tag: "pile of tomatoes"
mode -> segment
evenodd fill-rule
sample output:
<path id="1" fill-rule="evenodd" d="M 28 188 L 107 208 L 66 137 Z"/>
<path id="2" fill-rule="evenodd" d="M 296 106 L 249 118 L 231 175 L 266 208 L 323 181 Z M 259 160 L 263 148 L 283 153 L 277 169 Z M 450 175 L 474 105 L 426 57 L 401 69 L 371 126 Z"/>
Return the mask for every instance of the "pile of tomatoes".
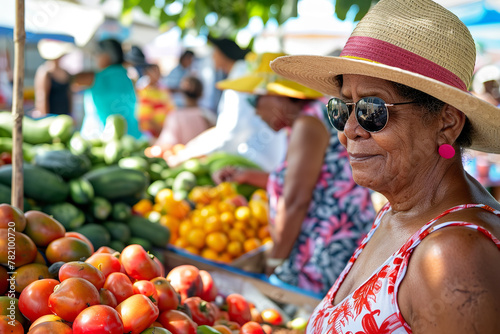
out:
<path id="1" fill-rule="evenodd" d="M 62 260 L 72 249 L 60 249 L 49 262 L 50 267 L 35 262 L 25 263 L 36 260 L 38 252 L 36 246 L 34 259 L 14 259 L 18 267 L 7 270 L 9 264 L 6 246 L 0 243 L 0 333 L 20 334 L 24 333 L 37 334 L 48 333 L 63 334 L 67 333 L 90 334 L 102 333 L 111 334 L 167 333 L 180 334 L 270 334 L 272 328 L 267 324 L 280 325 L 283 321 L 277 310 L 258 310 L 240 294 L 220 295 L 210 273 L 189 265 L 176 266 L 167 273 L 162 263 L 139 245 L 129 245 L 119 253 L 108 247 L 102 247 L 95 252 L 90 252 L 87 258 Z M 1 221 L 15 221 L 17 229 L 23 230 L 23 216 L 14 208 L 0 205 L 0 229 L 7 229 Z M 76 235 L 71 237 L 57 235 L 49 244 L 64 238 L 79 240 Z M 43 222 L 53 222 L 44 216 Z M 22 270 L 26 265 L 38 265 Z M 31 234 L 38 244 L 36 234 Z M 25 252 L 16 248 L 16 252 Z"/>

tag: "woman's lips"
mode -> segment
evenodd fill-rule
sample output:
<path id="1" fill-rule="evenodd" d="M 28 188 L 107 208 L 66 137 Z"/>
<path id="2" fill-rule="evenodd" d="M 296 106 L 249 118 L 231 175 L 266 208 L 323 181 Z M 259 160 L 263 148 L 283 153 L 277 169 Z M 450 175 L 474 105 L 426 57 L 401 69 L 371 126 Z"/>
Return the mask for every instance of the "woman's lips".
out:
<path id="1" fill-rule="evenodd" d="M 361 162 L 369 159 L 375 156 L 371 154 L 357 153 L 349 153 L 349 158 L 351 162 Z"/>

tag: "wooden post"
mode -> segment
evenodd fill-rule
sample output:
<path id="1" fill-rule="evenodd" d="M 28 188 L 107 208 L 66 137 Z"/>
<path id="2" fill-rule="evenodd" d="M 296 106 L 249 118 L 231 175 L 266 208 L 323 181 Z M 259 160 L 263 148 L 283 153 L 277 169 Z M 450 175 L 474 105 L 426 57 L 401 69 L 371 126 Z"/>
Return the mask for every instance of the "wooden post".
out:
<path id="1" fill-rule="evenodd" d="M 22 122 L 24 114 L 23 104 L 24 100 L 23 94 L 24 90 L 24 55 L 26 35 L 25 32 L 25 0 L 16 0 L 15 23 L 13 41 L 14 39 L 14 71 L 13 94 L 12 110 L 13 122 L 13 129 L 12 134 L 13 138 L 12 185 L 11 202 L 13 206 L 23 210 L 24 187 L 23 176 L 22 131 Z"/>

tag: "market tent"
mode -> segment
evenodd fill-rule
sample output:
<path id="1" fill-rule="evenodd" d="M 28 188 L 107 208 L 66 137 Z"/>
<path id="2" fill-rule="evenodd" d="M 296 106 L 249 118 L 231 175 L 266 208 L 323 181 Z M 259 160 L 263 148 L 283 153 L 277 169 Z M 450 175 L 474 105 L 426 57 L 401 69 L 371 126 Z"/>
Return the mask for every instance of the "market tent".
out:
<path id="1" fill-rule="evenodd" d="M 43 38 L 49 38 L 72 42 L 79 46 L 84 46 L 92 37 L 97 29 L 104 21 L 104 15 L 99 9 L 66 1 L 58 0 L 25 0 L 25 20 L 26 40 L 35 42 Z M 0 12 L 0 34 L 8 34 L 12 36 L 16 18 L 15 11 L 16 2 L 11 0 L 0 0 L 2 9 Z"/>

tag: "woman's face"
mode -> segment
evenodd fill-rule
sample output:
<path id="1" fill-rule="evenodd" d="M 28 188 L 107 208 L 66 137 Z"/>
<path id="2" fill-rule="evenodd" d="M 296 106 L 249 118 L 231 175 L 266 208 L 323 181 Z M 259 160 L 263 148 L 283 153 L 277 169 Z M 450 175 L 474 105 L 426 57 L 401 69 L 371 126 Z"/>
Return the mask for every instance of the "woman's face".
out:
<path id="1" fill-rule="evenodd" d="M 96 54 L 96 64 L 99 69 L 103 69 L 107 67 L 111 64 L 111 60 L 110 56 L 106 53 L 104 52 L 100 52 Z"/>
<path id="2" fill-rule="evenodd" d="M 297 117 L 300 110 L 299 104 L 292 103 L 288 97 L 267 95 L 263 95 L 258 97 L 256 108 L 256 112 L 274 131 L 278 131 L 286 127 L 290 127 Z"/>
<path id="3" fill-rule="evenodd" d="M 377 133 L 371 133 L 361 128 L 352 112 L 346 124 L 344 132 L 338 132 L 339 139 L 348 152 L 355 182 L 361 185 L 380 192 L 398 192 L 426 177 L 426 173 L 434 173 L 435 162 L 437 149 L 438 127 L 437 121 L 429 121 L 424 124 L 422 117 L 424 111 L 419 106 L 412 104 L 406 104 L 397 106 L 388 107 L 389 116 L 387 126 L 381 131 Z M 372 96 L 379 97 L 387 103 L 409 102 L 397 94 L 392 83 L 378 78 L 356 75 L 344 75 L 340 98 L 347 102 L 356 102 L 363 97 Z"/>

